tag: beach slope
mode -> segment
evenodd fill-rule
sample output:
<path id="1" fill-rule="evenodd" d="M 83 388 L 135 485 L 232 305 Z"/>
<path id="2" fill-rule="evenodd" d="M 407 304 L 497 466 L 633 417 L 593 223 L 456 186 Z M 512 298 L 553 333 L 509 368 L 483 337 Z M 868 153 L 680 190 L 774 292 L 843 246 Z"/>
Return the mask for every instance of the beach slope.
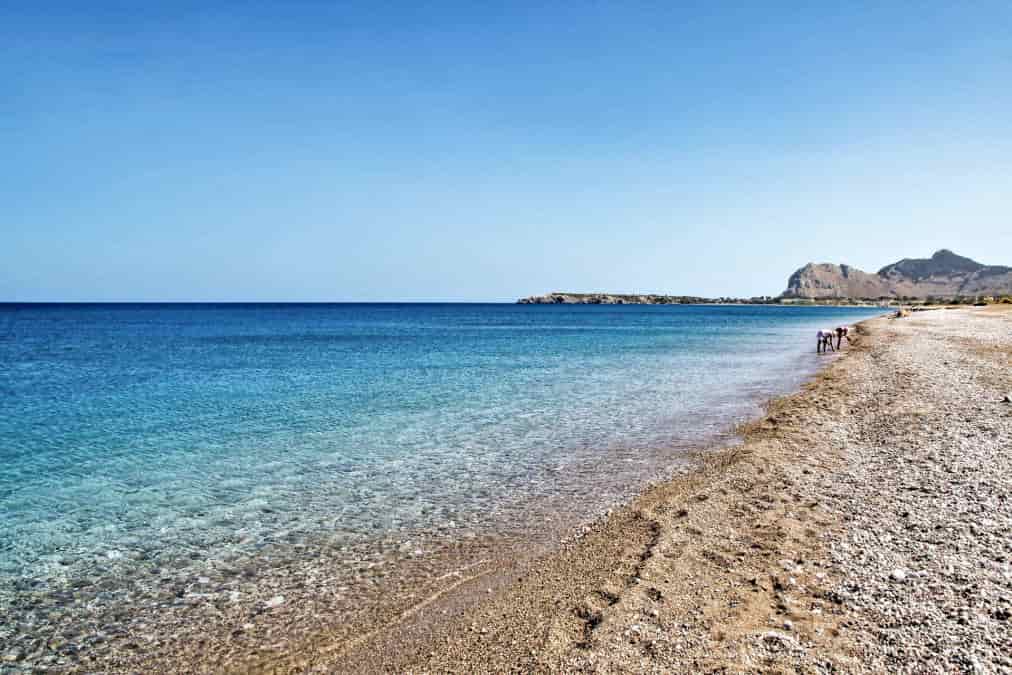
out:
<path id="1" fill-rule="evenodd" d="M 270 671 L 555 672 L 807 672 L 998 671 L 1012 666 L 1012 502 L 1012 403 L 1012 312 L 989 308 L 925 312 L 903 319 L 877 319 L 862 325 L 855 344 L 798 393 L 771 403 L 767 417 L 746 426 L 742 445 L 701 455 L 699 470 L 654 487 L 552 555 L 515 569 L 501 564 L 458 577 L 453 591 L 351 643 L 335 644 L 316 638 L 291 660 L 261 664 Z M 427 613 L 426 631 L 414 629 Z M 464 593 L 470 602 L 451 601 Z"/>

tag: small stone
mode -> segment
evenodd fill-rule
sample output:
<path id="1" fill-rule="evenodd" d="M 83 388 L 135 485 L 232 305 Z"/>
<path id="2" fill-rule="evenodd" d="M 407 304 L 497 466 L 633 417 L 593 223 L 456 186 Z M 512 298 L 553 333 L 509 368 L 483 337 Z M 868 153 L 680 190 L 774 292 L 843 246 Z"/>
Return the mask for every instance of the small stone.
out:
<path id="1" fill-rule="evenodd" d="M 763 634 L 762 638 L 768 647 L 774 650 L 784 649 L 791 650 L 798 644 L 790 636 L 774 631 L 770 631 Z"/>
<path id="2" fill-rule="evenodd" d="M 892 571 L 890 576 L 894 581 L 901 582 L 905 580 L 907 576 L 907 574 L 905 570 L 898 568 Z"/>
<path id="3" fill-rule="evenodd" d="M 7 652 L 3 657 L 3 661 L 12 663 L 21 660 L 21 653 L 17 651 Z"/>
<path id="4" fill-rule="evenodd" d="M 285 599 L 283 595 L 279 595 L 271 598 L 264 603 L 266 607 L 270 608 L 274 608 L 278 607 L 284 603 Z"/>
<path id="5" fill-rule="evenodd" d="M 790 620 L 785 620 L 783 623 L 783 628 L 788 631 L 789 631 L 793 630 L 794 626 L 793 622 Z"/>

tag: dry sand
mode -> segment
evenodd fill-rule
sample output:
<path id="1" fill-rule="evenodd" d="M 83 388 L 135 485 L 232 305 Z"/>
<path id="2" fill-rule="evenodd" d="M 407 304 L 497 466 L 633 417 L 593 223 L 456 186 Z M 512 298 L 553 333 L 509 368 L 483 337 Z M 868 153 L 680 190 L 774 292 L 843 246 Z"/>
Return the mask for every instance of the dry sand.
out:
<path id="1" fill-rule="evenodd" d="M 744 444 L 704 456 L 698 471 L 651 489 L 559 551 L 533 563 L 512 567 L 505 561 L 479 565 L 449 579 L 445 589 L 373 631 L 340 641 L 312 635 L 288 657 L 258 663 L 264 671 L 384 672 L 1012 672 L 1012 404 L 1003 398 L 1012 395 L 1012 311 L 959 309 L 925 312 L 900 320 L 878 319 L 863 325 L 854 345 L 797 394 L 771 403 L 768 417 L 747 426 Z"/>

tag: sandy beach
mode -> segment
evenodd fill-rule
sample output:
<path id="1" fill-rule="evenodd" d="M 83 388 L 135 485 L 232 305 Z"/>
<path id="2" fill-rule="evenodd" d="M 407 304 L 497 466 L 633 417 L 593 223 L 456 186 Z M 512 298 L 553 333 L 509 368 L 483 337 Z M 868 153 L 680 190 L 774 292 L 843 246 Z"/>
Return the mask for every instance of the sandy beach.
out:
<path id="1" fill-rule="evenodd" d="M 271 672 L 967 672 L 1004 672 L 1012 668 L 1012 507 L 1008 497 L 1012 483 L 1012 403 L 1012 312 L 993 308 L 925 311 L 900 320 L 879 319 L 864 323 L 854 345 L 798 393 L 770 404 L 768 416 L 747 426 L 742 445 L 700 456 L 700 469 L 649 490 L 554 554 L 530 563 L 486 562 L 447 578 L 445 585 L 416 606 L 349 640 L 310 635 L 286 656 L 241 665 Z"/>
<path id="2" fill-rule="evenodd" d="M 244 602 L 202 601 L 200 584 L 166 590 L 169 604 L 151 605 L 151 620 L 109 640 L 87 660 L 49 663 L 52 668 L 104 672 L 567 672 L 1012 672 L 1012 446 L 1012 311 L 996 307 L 919 312 L 902 319 L 878 318 L 859 325 L 854 342 L 795 394 L 770 402 L 767 416 L 744 425 L 739 445 L 695 452 L 692 467 L 577 530 L 558 530 L 553 540 L 471 538 L 458 543 L 417 558 L 390 545 L 400 560 L 377 575 L 373 563 L 362 559 L 363 576 L 320 577 L 328 553 L 304 550 L 303 558 L 278 569 L 288 579 L 284 598 L 260 579 L 255 597 L 242 589 Z M 23 654 L 9 653 L 0 669 L 24 670 Z"/>

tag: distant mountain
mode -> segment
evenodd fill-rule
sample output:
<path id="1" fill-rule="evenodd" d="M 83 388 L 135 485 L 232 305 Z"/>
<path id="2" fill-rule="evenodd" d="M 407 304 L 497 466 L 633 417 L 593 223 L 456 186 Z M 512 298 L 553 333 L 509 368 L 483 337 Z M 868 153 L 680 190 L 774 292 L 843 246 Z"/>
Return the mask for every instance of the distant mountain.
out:
<path id="1" fill-rule="evenodd" d="M 790 276 L 787 289 L 780 297 L 818 299 L 850 298 L 913 297 L 917 298 L 1002 295 L 1012 293 L 1012 267 L 984 265 L 943 248 L 927 259 L 904 259 L 884 267 L 876 273 L 867 273 L 851 266 L 826 263 L 810 263 L 799 269 Z"/>

